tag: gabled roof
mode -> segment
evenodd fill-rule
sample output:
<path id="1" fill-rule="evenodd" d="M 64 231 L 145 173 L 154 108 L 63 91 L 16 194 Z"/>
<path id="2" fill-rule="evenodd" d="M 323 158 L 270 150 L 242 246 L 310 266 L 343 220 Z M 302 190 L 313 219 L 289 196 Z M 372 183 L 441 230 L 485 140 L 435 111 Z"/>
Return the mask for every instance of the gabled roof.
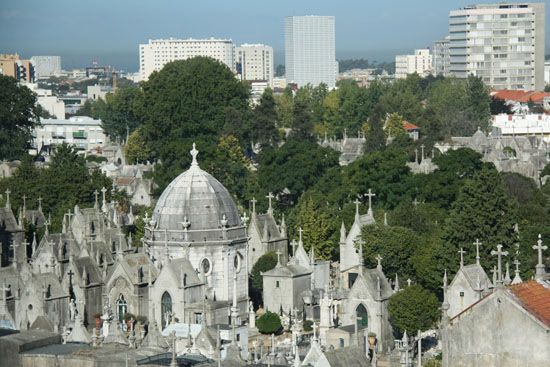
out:
<path id="1" fill-rule="evenodd" d="M 284 266 L 279 264 L 274 268 L 265 272 L 261 272 L 262 276 L 283 277 L 295 277 L 303 275 L 311 274 L 312 271 L 300 265 L 293 263 L 289 263 Z"/>
<path id="2" fill-rule="evenodd" d="M 532 280 L 530 281 L 510 286 L 508 290 L 518 301 L 522 306 L 526 310 L 542 322 L 548 327 L 550 327 L 550 289 L 548 285 L 545 285 L 536 281 Z"/>
<path id="3" fill-rule="evenodd" d="M 405 120 L 403 120 L 402 125 L 403 123 L 403 128 L 408 131 L 414 130 L 418 130 L 419 128 L 418 126 L 411 123 Z"/>
<path id="4" fill-rule="evenodd" d="M 11 209 L 3 207 L 0 207 L 0 228 L 4 228 L 8 232 L 16 232 L 21 231 L 21 230 L 18 225 L 16 219 L 11 210 Z"/>
<path id="5" fill-rule="evenodd" d="M 264 240 L 263 235 L 265 226 L 267 226 L 268 238 L 270 240 L 278 240 L 282 238 L 279 228 L 275 220 L 271 214 L 266 213 L 264 214 L 255 214 L 251 222 L 256 224 L 258 232 L 262 240 Z"/>
<path id="6" fill-rule="evenodd" d="M 459 272 L 462 272 L 469 285 L 473 289 L 478 289 L 478 276 L 480 281 L 481 289 L 491 288 L 492 284 L 489 278 L 483 268 L 479 264 L 475 263 L 474 264 L 466 265 L 459 269 Z M 452 280 L 451 285 L 454 283 L 454 279 Z"/>
<path id="7" fill-rule="evenodd" d="M 507 101 L 513 101 L 521 103 L 526 103 L 530 100 L 536 103 L 542 103 L 544 98 L 550 96 L 550 93 L 546 92 L 529 91 L 521 90 L 499 90 L 494 92 L 493 92 L 492 96 L 495 98 Z"/>

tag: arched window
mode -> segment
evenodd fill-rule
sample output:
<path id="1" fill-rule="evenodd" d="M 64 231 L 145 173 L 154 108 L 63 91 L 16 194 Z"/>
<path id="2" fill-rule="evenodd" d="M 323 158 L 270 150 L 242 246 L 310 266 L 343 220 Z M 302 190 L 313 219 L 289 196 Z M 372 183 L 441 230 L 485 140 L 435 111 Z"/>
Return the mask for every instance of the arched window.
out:
<path id="1" fill-rule="evenodd" d="M 366 309 L 364 305 L 363 304 L 359 304 L 356 309 L 357 325 L 358 329 L 363 329 L 367 327 L 368 327 L 368 314 Z"/>
<path id="2" fill-rule="evenodd" d="M 169 293 L 168 292 L 164 292 L 161 299 L 161 310 L 162 328 L 166 327 L 167 324 L 170 320 L 172 313 L 172 299 Z"/>
<path id="3" fill-rule="evenodd" d="M 116 302 L 118 313 L 118 318 L 120 323 L 122 323 L 124 321 L 124 317 L 127 312 L 127 303 L 122 294 L 120 294 Z"/>

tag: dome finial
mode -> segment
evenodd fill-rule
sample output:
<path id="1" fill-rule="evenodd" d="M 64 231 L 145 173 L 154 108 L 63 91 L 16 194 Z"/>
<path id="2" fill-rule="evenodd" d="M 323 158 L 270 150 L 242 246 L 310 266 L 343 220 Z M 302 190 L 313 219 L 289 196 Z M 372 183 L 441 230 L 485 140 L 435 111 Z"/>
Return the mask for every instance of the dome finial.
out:
<path id="1" fill-rule="evenodd" d="M 199 152 L 196 148 L 195 142 L 194 144 L 193 142 L 193 147 L 190 153 L 192 156 L 192 161 L 191 165 L 194 166 L 198 166 L 197 156 Z"/>

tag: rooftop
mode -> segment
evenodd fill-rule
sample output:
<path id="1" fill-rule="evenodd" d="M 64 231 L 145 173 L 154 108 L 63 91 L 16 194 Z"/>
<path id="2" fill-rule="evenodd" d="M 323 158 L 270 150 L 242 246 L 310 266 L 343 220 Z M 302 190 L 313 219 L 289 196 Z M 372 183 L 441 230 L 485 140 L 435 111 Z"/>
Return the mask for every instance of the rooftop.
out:
<path id="1" fill-rule="evenodd" d="M 550 327 L 550 289 L 548 286 L 536 281 L 533 280 L 515 285 L 509 287 L 510 292 L 512 293 L 526 310 L 543 322 L 546 326 Z"/>

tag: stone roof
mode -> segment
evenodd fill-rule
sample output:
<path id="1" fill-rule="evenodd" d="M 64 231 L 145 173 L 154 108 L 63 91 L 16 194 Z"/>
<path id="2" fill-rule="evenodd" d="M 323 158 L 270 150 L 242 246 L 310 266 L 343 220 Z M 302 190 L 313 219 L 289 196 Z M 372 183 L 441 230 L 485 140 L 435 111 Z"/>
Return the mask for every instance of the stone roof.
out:
<path id="1" fill-rule="evenodd" d="M 241 226 L 241 222 L 239 212 L 235 203 L 228 191 L 221 183 L 208 173 L 202 170 L 195 161 L 190 168 L 174 179 L 164 191 L 160 197 L 152 215 L 158 229 L 175 230 L 182 230 L 182 223 L 186 217 L 190 223 L 189 230 L 207 230 L 218 229 L 222 227 L 221 221 L 224 214 L 227 221 L 227 227 L 234 227 Z"/>
<path id="2" fill-rule="evenodd" d="M 37 210 L 25 210 L 25 219 L 29 222 L 34 223 L 36 226 L 41 227 L 45 225 L 46 219 L 44 215 L 41 211 Z"/>
<path id="3" fill-rule="evenodd" d="M 534 280 L 523 283 L 513 285 L 508 288 L 509 291 L 522 306 L 524 308 L 548 327 L 550 327 L 550 289 L 548 285 L 544 285 L 540 282 Z"/>
<path id="4" fill-rule="evenodd" d="M 199 277 L 197 273 L 190 262 L 187 258 L 179 258 L 171 260 L 167 266 L 173 273 L 180 282 L 182 281 L 181 277 L 183 273 L 183 275 L 187 275 L 186 282 L 186 286 L 201 284 L 202 282 Z"/>
<path id="5" fill-rule="evenodd" d="M 126 254 L 123 259 L 123 260 L 119 262 L 124 269 L 131 278 L 132 283 L 137 284 L 148 282 L 149 268 L 151 272 L 151 276 L 152 280 L 155 280 L 158 274 L 158 269 L 154 265 L 147 254 L 143 253 L 136 253 L 132 254 Z M 139 276 L 140 268 L 142 273 L 143 277 L 140 282 Z"/>
<path id="6" fill-rule="evenodd" d="M 275 220 L 271 214 L 267 213 L 263 214 L 255 214 L 255 222 L 257 226 L 258 232 L 262 237 L 263 235 L 265 226 L 267 226 L 267 232 L 269 240 L 277 240 L 282 238 L 279 228 Z M 261 240 L 264 240 L 263 236 Z"/>
<path id="7" fill-rule="evenodd" d="M 53 325 L 47 317 L 40 315 L 38 316 L 37 316 L 35 320 L 30 327 L 31 330 L 43 330 L 47 331 L 54 332 L 54 327 Z"/>
<path id="8" fill-rule="evenodd" d="M 152 321 L 149 326 L 148 333 L 145 337 L 141 345 L 141 348 L 145 348 L 157 350 L 167 350 L 170 346 L 166 340 L 161 334 L 158 328 L 156 321 Z"/>
<path id="9" fill-rule="evenodd" d="M 311 274 L 312 271 L 300 265 L 290 262 L 286 265 L 280 265 L 280 263 L 274 268 L 268 271 L 260 273 L 262 276 L 281 277 L 296 277 L 304 275 Z"/>
<path id="10" fill-rule="evenodd" d="M 327 351 L 324 353 L 331 367 L 348 367 L 352 366 L 357 367 L 368 367 L 371 365 L 365 356 L 360 347 L 355 346 L 351 347 L 347 347 L 339 349 L 331 350 Z"/>
<path id="11" fill-rule="evenodd" d="M 75 258 L 74 260 L 76 269 L 79 273 L 82 278 L 85 269 L 87 275 L 89 279 L 89 284 L 97 284 L 102 283 L 103 279 L 102 278 L 102 272 L 98 265 L 96 264 L 95 260 L 89 257 L 84 257 L 80 258 Z"/>
<path id="12" fill-rule="evenodd" d="M 41 290 L 43 286 L 47 287 L 50 286 L 50 298 L 59 298 L 69 296 L 62 287 L 60 282 L 58 278 L 55 274 L 51 273 L 41 273 L 32 276 L 31 286 L 36 286 L 38 290 Z"/>
<path id="13" fill-rule="evenodd" d="M 0 228 L 4 228 L 7 232 L 16 232 L 21 231 L 18 225 L 15 217 L 11 209 L 3 207 L 0 207 Z"/>
<path id="14" fill-rule="evenodd" d="M 478 289 L 478 277 L 482 289 L 487 289 L 492 287 L 492 283 L 484 270 L 479 264 L 475 263 L 474 264 L 466 265 L 458 270 L 463 273 L 469 285 L 473 289 Z"/>

